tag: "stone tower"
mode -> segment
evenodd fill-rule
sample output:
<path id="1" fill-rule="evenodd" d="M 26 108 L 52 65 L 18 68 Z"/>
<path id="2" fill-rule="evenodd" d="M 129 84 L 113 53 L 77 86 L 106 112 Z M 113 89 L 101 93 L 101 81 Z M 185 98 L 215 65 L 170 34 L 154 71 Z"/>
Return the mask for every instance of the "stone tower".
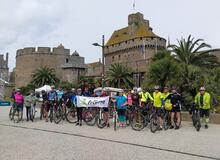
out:
<path id="1" fill-rule="evenodd" d="M 79 56 L 79 55 L 76 51 L 72 54 L 70 54 L 70 50 L 65 48 L 61 43 L 58 47 L 55 47 L 51 49 L 50 47 L 37 47 L 39 48 L 31 47 L 22 49 L 18 49 L 16 55 L 15 81 L 15 83 L 16 87 L 20 87 L 25 86 L 30 83 L 32 78 L 31 75 L 38 69 L 46 66 L 55 69 L 56 75 L 61 81 L 67 81 L 71 83 L 77 83 L 80 76 L 85 74 L 85 70 L 86 66 L 85 67 L 84 57 Z"/>
<path id="2" fill-rule="evenodd" d="M 141 81 L 148 67 L 152 57 L 160 50 L 166 49 L 166 41 L 164 38 L 160 37 L 154 33 L 153 33 L 152 29 L 148 20 L 145 20 L 143 14 L 139 13 L 131 14 L 128 17 L 128 26 L 124 28 L 114 31 L 112 35 L 108 41 L 105 46 L 105 71 L 108 71 L 111 66 L 111 64 L 118 63 L 122 64 L 129 68 L 133 75 L 136 85 L 136 86 L 140 86 Z"/>

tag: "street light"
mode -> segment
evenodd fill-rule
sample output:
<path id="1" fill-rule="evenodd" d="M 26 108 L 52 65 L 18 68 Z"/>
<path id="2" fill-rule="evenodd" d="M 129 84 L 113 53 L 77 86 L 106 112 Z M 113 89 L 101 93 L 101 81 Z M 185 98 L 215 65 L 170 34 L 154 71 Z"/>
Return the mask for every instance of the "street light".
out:
<path id="1" fill-rule="evenodd" d="M 100 47 L 102 47 L 102 88 L 104 88 L 104 49 L 105 45 L 104 47 L 105 39 L 103 34 L 102 37 L 102 45 L 101 45 L 97 43 L 93 43 L 92 45 Z"/>

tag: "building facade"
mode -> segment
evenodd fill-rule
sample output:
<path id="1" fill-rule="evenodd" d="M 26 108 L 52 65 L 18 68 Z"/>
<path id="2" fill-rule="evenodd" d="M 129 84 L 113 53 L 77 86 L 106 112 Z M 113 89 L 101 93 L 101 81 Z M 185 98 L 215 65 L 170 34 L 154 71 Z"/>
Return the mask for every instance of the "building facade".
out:
<path id="1" fill-rule="evenodd" d="M 4 55 L 0 55 L 0 78 L 1 78 L 6 81 L 9 81 L 9 74 L 8 59 L 8 53 L 6 53 L 6 57 L 4 60 Z"/>
<path id="2" fill-rule="evenodd" d="M 100 78 L 102 75 L 102 64 L 100 60 L 99 61 L 91 63 L 86 64 L 87 67 L 86 72 L 86 76 L 89 77 Z"/>
<path id="3" fill-rule="evenodd" d="M 124 65 L 129 68 L 133 75 L 135 82 L 135 86 L 140 86 L 141 80 L 146 72 L 149 65 L 153 56 L 160 50 L 166 49 L 166 40 L 163 38 L 158 36 L 154 33 L 152 28 L 151 28 L 148 20 L 145 20 L 143 14 L 139 13 L 131 14 L 128 17 L 128 26 L 124 28 L 114 31 L 110 39 L 106 43 L 104 52 L 105 56 L 105 71 L 108 71 L 112 64 L 119 63 Z"/>
<path id="4" fill-rule="evenodd" d="M 80 76 L 85 74 L 85 71 L 86 67 L 84 57 L 80 57 L 79 55 L 80 54 L 75 51 L 74 53 L 70 54 L 70 50 L 65 48 L 61 43 L 58 47 L 55 47 L 51 49 L 50 47 L 37 47 L 39 48 L 31 47 L 22 49 L 18 49 L 16 53 L 16 58 L 15 79 L 15 83 L 16 87 L 20 87 L 25 86 L 31 82 L 31 75 L 38 69 L 45 66 L 55 69 L 56 75 L 61 81 L 67 81 L 71 83 L 78 83 L 79 78 Z"/>

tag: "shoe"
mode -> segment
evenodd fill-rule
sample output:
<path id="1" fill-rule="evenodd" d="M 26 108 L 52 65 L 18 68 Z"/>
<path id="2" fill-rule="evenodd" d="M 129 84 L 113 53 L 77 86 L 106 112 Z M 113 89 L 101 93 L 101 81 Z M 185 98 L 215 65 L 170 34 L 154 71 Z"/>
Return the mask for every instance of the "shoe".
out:
<path id="1" fill-rule="evenodd" d="M 170 126 L 169 130 L 170 129 L 173 129 L 174 127 L 175 126 Z"/>
<path id="2" fill-rule="evenodd" d="M 107 125 L 108 129 L 110 126 L 109 122 Z"/>
<path id="3" fill-rule="evenodd" d="M 82 126 L 82 123 L 79 123 L 80 126 Z"/>
<path id="4" fill-rule="evenodd" d="M 178 130 L 179 128 L 179 126 L 177 126 L 176 125 L 175 130 Z"/>
<path id="5" fill-rule="evenodd" d="M 79 124 L 79 122 L 77 122 L 76 125 L 77 127 Z"/>
<path id="6" fill-rule="evenodd" d="M 163 130 L 162 127 L 159 127 L 158 130 L 159 131 Z"/>
<path id="7" fill-rule="evenodd" d="M 208 125 L 206 123 L 205 128 L 206 129 L 208 129 Z"/>

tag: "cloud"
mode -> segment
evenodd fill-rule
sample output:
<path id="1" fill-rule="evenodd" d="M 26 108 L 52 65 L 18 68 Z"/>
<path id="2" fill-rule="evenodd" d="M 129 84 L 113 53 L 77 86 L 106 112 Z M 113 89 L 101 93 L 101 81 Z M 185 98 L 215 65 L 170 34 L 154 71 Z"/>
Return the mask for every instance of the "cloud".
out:
<path id="1" fill-rule="evenodd" d="M 86 58 L 86 62 L 96 61 L 101 55 L 101 48 L 90 45 L 95 42 L 101 43 L 101 37 L 104 33 L 107 42 L 113 31 L 127 26 L 127 18 L 128 14 L 139 11 L 143 13 L 146 19 L 150 20 L 151 26 L 156 34 L 165 38 L 170 37 L 172 43 L 182 36 L 187 37 L 190 33 L 197 38 L 204 38 L 206 42 L 210 44 L 214 47 L 220 47 L 220 41 L 217 33 L 219 32 L 220 24 L 218 21 L 218 7 L 220 4 L 219 0 L 205 1 L 201 4 L 201 0 L 185 0 L 184 3 L 179 1 L 173 0 L 168 1 L 160 0 L 150 1 L 142 0 L 136 1 L 136 10 L 132 10 L 133 0 L 113 0 L 109 1 L 97 0 L 81 0 L 79 1 L 73 0 L 2 0 L 0 7 L 0 53 L 4 53 L 9 52 L 9 65 L 11 69 L 15 66 L 15 55 L 17 49 L 27 47 L 44 46 L 53 47 L 58 46 L 60 42 L 67 48 L 71 49 L 71 53 L 76 49 L 80 54 Z"/>

